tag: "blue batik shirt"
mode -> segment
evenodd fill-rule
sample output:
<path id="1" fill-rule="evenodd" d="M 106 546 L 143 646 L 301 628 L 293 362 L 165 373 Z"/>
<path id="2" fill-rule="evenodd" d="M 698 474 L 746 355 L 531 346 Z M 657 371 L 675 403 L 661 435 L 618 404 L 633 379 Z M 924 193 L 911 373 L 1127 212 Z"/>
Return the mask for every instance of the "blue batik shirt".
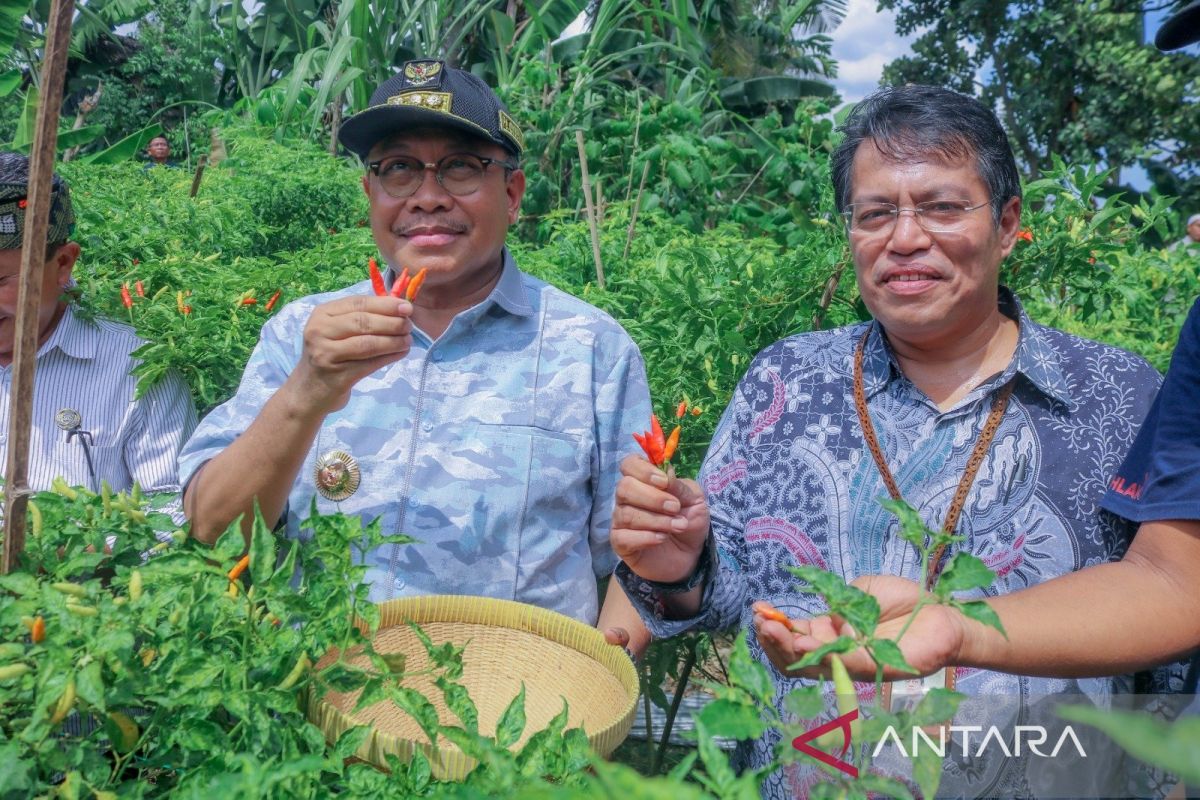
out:
<path id="1" fill-rule="evenodd" d="M 619 461 L 637 448 L 631 434 L 645 428 L 651 406 L 641 353 L 623 329 L 609 315 L 519 270 L 506 249 L 501 277 L 485 301 L 458 314 L 436 342 L 415 328 L 409 355 L 357 382 L 346 407 L 327 416 L 290 491 L 286 516 L 287 535 L 304 538 L 299 526 L 314 499 L 321 513 L 340 511 L 382 521 L 383 531 L 414 536 L 420 543 L 384 547 L 365 554 L 372 600 L 428 594 L 475 594 L 535 604 L 592 623 L 598 616 L 596 576 L 611 573 L 616 560 L 608 541 Z M 343 297 L 372 292 L 368 281 L 340 291 L 308 297 L 290 304 L 265 326 L 234 397 L 206 416 L 180 456 L 180 475 L 184 482 L 246 429 L 299 361 L 305 324 L 315 306 Z M 361 470 L 361 488 L 338 504 L 316 492 L 315 467 L 318 457 L 337 449 L 353 455 Z"/>
<path id="2" fill-rule="evenodd" d="M 805 592 L 785 567 L 808 564 L 832 571 L 846 580 L 877 573 L 919 578 L 917 551 L 899 536 L 897 519 L 876 502 L 888 494 L 863 438 L 853 399 L 853 353 L 862 334 L 870 327 L 864 358 L 864 389 L 880 444 L 902 494 L 932 528 L 940 528 L 998 389 L 1016 376 L 1014 393 L 965 503 L 957 531 L 967 539 L 960 547 L 983 559 L 998 576 L 987 596 L 1011 592 L 1121 555 L 1134 531 L 1132 525 L 1098 507 L 1109 477 L 1121 463 L 1160 383 L 1159 373 L 1136 355 L 1033 323 L 1009 290 L 1001 289 L 1000 310 L 1019 323 L 1019 341 L 1010 365 L 944 413 L 903 375 L 877 322 L 789 337 L 760 352 L 741 381 L 718 426 L 700 474 L 719 557 L 696 618 L 664 620 L 661 595 L 622 565 L 616 572 L 654 636 L 663 637 L 694 629 L 752 629 L 751 602 L 764 599 L 793 618 L 808 618 L 826 610 L 820 597 Z M 1129 678 L 1078 680 L 1033 678 L 960 667 L 956 687 L 965 694 L 1031 697 L 1066 692 L 1103 696 L 1133 686 Z M 946 783 L 968 788 L 968 796 L 1027 796 L 1020 771 L 993 764 L 979 773 L 946 759 Z M 802 797 L 821 774 L 809 761 L 774 772 L 763 786 L 767 797 Z M 739 745 L 739 764 L 760 767 L 769 763 L 779 735 Z M 770 669 L 777 685 L 776 704 L 804 683 L 776 673 L 751 632 L 750 652 Z M 863 701 L 872 702 L 873 686 L 862 686 Z"/>

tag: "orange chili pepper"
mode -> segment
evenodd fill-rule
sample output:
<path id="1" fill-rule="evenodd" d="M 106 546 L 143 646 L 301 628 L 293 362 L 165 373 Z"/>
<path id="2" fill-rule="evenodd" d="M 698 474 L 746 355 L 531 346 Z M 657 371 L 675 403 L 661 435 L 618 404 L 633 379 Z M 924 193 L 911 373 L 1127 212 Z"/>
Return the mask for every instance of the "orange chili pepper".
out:
<path id="1" fill-rule="evenodd" d="M 680 402 L 676 410 L 676 418 L 682 418 L 687 412 L 687 405 L 686 400 Z"/>
<path id="2" fill-rule="evenodd" d="M 1017 238 L 1026 242 L 1032 242 L 1034 237 L 1032 231 L 1026 228 L 1019 231 Z"/>
<path id="3" fill-rule="evenodd" d="M 789 617 L 776 609 L 771 604 L 764 601 L 757 601 L 752 604 L 752 611 L 768 620 L 779 622 L 791 628 L 792 623 Z"/>
<path id="4" fill-rule="evenodd" d="M 256 298 L 252 297 L 246 297 L 241 300 L 240 305 L 243 306 L 250 306 L 255 305 L 259 302 Z"/>
<path id="5" fill-rule="evenodd" d="M 45 640 L 45 619 L 41 616 L 37 616 L 30 627 L 31 639 L 34 644 L 38 644 Z"/>
<path id="6" fill-rule="evenodd" d="M 245 554 L 228 573 L 228 577 L 231 582 L 237 580 L 245 571 L 249 565 L 250 561 L 249 554 Z"/>
<path id="7" fill-rule="evenodd" d="M 681 427 L 677 424 L 666 441 L 663 451 L 663 462 L 669 462 L 675 453 L 679 443 L 681 431 Z"/>
<path id="8" fill-rule="evenodd" d="M 273 308 L 280 298 L 282 289 L 280 289 L 273 294 L 264 306 L 265 311 L 270 312 Z"/>
<path id="9" fill-rule="evenodd" d="M 128 283 L 123 284 L 120 292 L 122 303 L 127 309 L 131 309 L 133 305 L 133 302 L 129 288 Z"/>
<path id="10" fill-rule="evenodd" d="M 423 268 L 416 275 L 408 286 L 406 293 L 406 297 L 410 302 L 415 301 L 427 274 L 427 270 Z"/>
<path id="11" fill-rule="evenodd" d="M 135 284 L 135 289 L 137 294 L 139 298 L 144 298 L 145 296 L 143 281 L 139 280 Z"/>
<path id="12" fill-rule="evenodd" d="M 405 291 L 409 284 L 411 279 L 408 268 L 404 268 L 393 284 L 390 292 L 391 296 L 399 299 L 404 297 Z"/>
<path id="13" fill-rule="evenodd" d="M 374 257 L 370 257 L 368 261 L 369 275 L 374 292 L 376 296 L 387 296 L 387 291 L 382 274 Z"/>

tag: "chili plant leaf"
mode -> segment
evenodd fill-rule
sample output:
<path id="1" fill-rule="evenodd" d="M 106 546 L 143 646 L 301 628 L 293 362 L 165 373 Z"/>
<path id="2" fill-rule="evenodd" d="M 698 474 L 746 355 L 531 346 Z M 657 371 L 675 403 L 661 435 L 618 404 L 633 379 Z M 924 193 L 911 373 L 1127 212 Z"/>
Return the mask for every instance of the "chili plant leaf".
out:
<path id="1" fill-rule="evenodd" d="M 430 740 L 431 744 L 436 744 L 436 738 L 439 726 L 439 719 L 435 707 L 417 690 L 407 687 L 392 687 L 390 694 L 394 702 L 403 710 L 410 715 Z"/>
<path id="2" fill-rule="evenodd" d="M 268 583 L 275 569 L 275 541 L 274 536 L 266 524 L 256 501 L 254 513 L 254 521 L 251 532 L 249 552 L 250 558 L 249 569 L 252 582 L 257 585 Z"/>
<path id="3" fill-rule="evenodd" d="M 1064 705 L 1059 707 L 1058 714 L 1066 720 L 1091 725 L 1107 735 L 1131 755 L 1144 762 L 1167 769 L 1189 783 L 1200 783 L 1200 765 L 1195 756 L 1200 750 L 1200 718 L 1180 717 L 1169 724 L 1159 721 L 1148 714 L 1139 712 L 1114 711 L 1079 705 Z"/>
<path id="4" fill-rule="evenodd" d="M 873 639 L 869 641 L 870 653 L 876 662 L 885 666 L 890 666 L 899 670 L 913 674 L 917 672 L 905 659 L 899 647 L 895 641 L 887 639 Z"/>
<path id="5" fill-rule="evenodd" d="M 841 616 L 862 636 L 870 636 L 874 633 L 880 614 L 880 608 L 877 600 L 870 595 L 845 583 L 843 579 L 833 573 L 808 565 L 796 567 L 787 567 L 789 571 L 810 585 L 814 591 L 825 599 L 830 613 Z"/>
<path id="6" fill-rule="evenodd" d="M 333 747 L 333 760 L 339 767 L 344 760 L 355 755 L 359 748 L 372 731 L 369 725 L 358 725 L 347 730 L 340 735 Z"/>
<path id="7" fill-rule="evenodd" d="M 946 688 L 933 688 L 923 697 L 911 714 L 912 724 L 923 726 L 945 723 L 952 720 L 960 704 L 966 699 L 966 695 Z"/>
<path id="8" fill-rule="evenodd" d="M 819 685 L 815 684 L 795 689 L 783 698 L 784 708 L 798 719 L 807 719 L 816 717 L 824 710 L 825 702 Z"/>
<path id="9" fill-rule="evenodd" d="M 699 716 L 712 735 L 740 740 L 758 738 L 766 728 L 757 709 L 753 706 L 719 698 L 706 705 Z"/>
<path id="10" fill-rule="evenodd" d="M 758 702 L 769 704 L 773 701 L 774 689 L 770 676 L 765 666 L 751 656 L 748 649 L 745 631 L 735 641 L 729 660 L 728 670 L 731 685 L 744 689 Z"/>
<path id="11" fill-rule="evenodd" d="M 859 645 L 855 640 L 847 636 L 842 636 L 832 642 L 827 643 L 808 653 L 796 663 L 789 665 L 789 669 L 802 669 L 819 664 L 829 653 L 845 653 L 856 649 Z"/>
<path id="12" fill-rule="evenodd" d="M 940 599 L 945 599 L 953 592 L 988 587 L 994 582 L 996 575 L 981 559 L 969 553 L 960 551 L 954 554 L 940 575 L 934 587 L 934 594 Z"/>
<path id="13" fill-rule="evenodd" d="M 943 771 L 943 758 L 934 747 L 925 746 L 913 748 L 911 758 L 913 762 L 913 778 L 920 788 L 923 797 L 935 797 L 939 786 Z"/>
<path id="14" fill-rule="evenodd" d="M 510 747 L 518 741 L 526 726 L 525 702 L 526 696 L 524 681 L 522 682 L 520 691 L 509 704 L 501 715 L 497 723 L 495 738 L 498 745 L 502 747 Z"/>
<path id="15" fill-rule="evenodd" d="M 241 530 L 241 516 L 238 516 L 225 530 L 218 539 L 213 548 L 213 555 L 220 564 L 225 564 L 226 568 L 231 567 L 233 562 L 240 558 L 245 549 L 245 539 Z"/>
<path id="16" fill-rule="evenodd" d="M 478 735 L 478 712 L 476 706 L 470 697 L 466 687 L 443 676 L 439 676 L 435 682 L 441 690 L 447 706 L 463 723 L 467 731 L 473 735 Z"/>
<path id="17" fill-rule="evenodd" d="M 989 604 L 983 601 L 955 601 L 948 604 L 968 617 L 997 630 L 1008 637 L 999 617 Z"/>

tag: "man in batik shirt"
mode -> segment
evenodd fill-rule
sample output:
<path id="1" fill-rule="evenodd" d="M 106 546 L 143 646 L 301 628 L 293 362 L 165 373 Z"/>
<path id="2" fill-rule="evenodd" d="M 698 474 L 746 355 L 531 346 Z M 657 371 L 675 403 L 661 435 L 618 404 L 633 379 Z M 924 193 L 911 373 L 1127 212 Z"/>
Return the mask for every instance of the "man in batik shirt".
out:
<path id="1" fill-rule="evenodd" d="M 954 531 L 966 539 L 956 546 L 983 559 L 998 576 L 988 593 L 1006 592 L 1120 556 L 1134 531 L 1131 524 L 1098 507 L 1109 475 L 1120 465 L 1160 383 L 1160 375 L 1138 356 L 1035 324 L 1012 293 L 998 285 L 998 270 L 1018 239 L 1022 193 L 1010 145 L 994 114 L 971 98 L 931 86 L 885 89 L 862 102 L 848 119 L 832 167 L 836 204 L 844 215 L 860 293 L 875 321 L 784 339 L 758 354 L 724 412 L 697 483 L 668 478 L 640 457 L 623 461 L 611 541 L 623 562 L 616 572 L 653 634 L 666 637 L 692 629 L 751 628 L 751 602 L 764 599 L 797 620 L 821 614 L 826 607 L 785 568 L 812 564 L 849 580 L 874 573 L 916 578 L 921 567 L 916 549 L 899 536 L 899 522 L 877 502 L 891 493 L 916 508 L 929 526 L 939 529 L 955 504 L 962 510 Z M 962 667 L 942 677 L 966 694 L 1031 698 L 1061 691 L 1102 695 L 1133 686 L 1132 679 L 1034 679 Z M 1031 791 L 1022 768 L 1004 760 L 966 764 L 947 758 L 946 781 L 968 796 L 1027 796 Z M 791 630 L 760 618 L 750 644 L 753 655 L 776 668 L 778 702 L 801 683 L 787 669 L 801 657 Z M 767 776 L 763 794 L 772 797 L 802 796 L 821 775 L 808 761 Z M 740 747 L 741 764 L 761 766 L 771 762 L 777 732 Z M 980 461 L 974 477 L 968 468 L 973 455 Z M 965 502 L 953 500 L 965 482 Z"/>
<path id="2" fill-rule="evenodd" d="M 516 221 L 526 181 L 518 163 L 524 145 L 520 129 L 491 89 L 476 76 L 435 61 L 412 61 L 375 91 L 369 107 L 341 125 L 340 141 L 368 165 L 362 184 L 370 201 L 370 223 L 391 286 L 402 270 L 428 272 L 415 301 L 375 295 L 369 282 L 291 303 L 266 325 L 235 396 L 204 419 L 182 455 L 180 468 L 193 535 L 211 543 L 239 513 L 249 515 L 256 500 L 266 520 L 285 522 L 288 535 L 299 536 L 313 500 L 321 513 L 339 511 L 381 521 L 384 532 L 409 534 L 419 542 L 365 553 L 373 600 L 432 594 L 471 594 L 528 602 L 596 624 L 598 615 L 597 576 L 610 574 L 616 560 L 607 538 L 619 460 L 636 447 L 630 434 L 644 426 L 650 407 L 644 364 L 633 341 L 609 315 L 520 271 L 504 244 L 507 227 Z M 645 644 L 644 629 L 618 589 L 610 594 L 599 624 L 630 629 L 634 650 Z"/>

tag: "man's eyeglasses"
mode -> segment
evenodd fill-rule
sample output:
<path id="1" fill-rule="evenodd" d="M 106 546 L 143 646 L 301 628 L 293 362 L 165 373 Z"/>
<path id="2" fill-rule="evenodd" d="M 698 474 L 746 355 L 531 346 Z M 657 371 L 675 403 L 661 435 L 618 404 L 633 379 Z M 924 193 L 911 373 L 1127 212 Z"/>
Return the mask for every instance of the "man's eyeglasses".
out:
<path id="1" fill-rule="evenodd" d="M 899 207 L 895 204 L 883 202 L 869 202 L 850 204 L 842 214 L 850 232 L 870 235 L 892 230 L 901 212 L 911 211 L 918 225 L 927 232 L 936 233 L 957 231 L 964 226 L 969 213 L 989 205 L 989 200 L 974 206 L 963 200 L 935 200 L 919 203 L 912 207 Z"/>
<path id="2" fill-rule="evenodd" d="M 407 198 L 415 193 L 423 181 L 425 170 L 434 170 L 437 182 L 449 193 L 456 196 L 463 196 L 475 192 L 481 184 L 487 167 L 492 164 L 498 164 L 508 172 L 516 169 L 520 166 L 513 162 L 463 153 L 447 155 L 435 163 L 427 163 L 413 157 L 403 156 L 392 157 L 368 163 L 367 168 L 377 176 L 384 191 L 393 198 L 400 199 Z"/>

